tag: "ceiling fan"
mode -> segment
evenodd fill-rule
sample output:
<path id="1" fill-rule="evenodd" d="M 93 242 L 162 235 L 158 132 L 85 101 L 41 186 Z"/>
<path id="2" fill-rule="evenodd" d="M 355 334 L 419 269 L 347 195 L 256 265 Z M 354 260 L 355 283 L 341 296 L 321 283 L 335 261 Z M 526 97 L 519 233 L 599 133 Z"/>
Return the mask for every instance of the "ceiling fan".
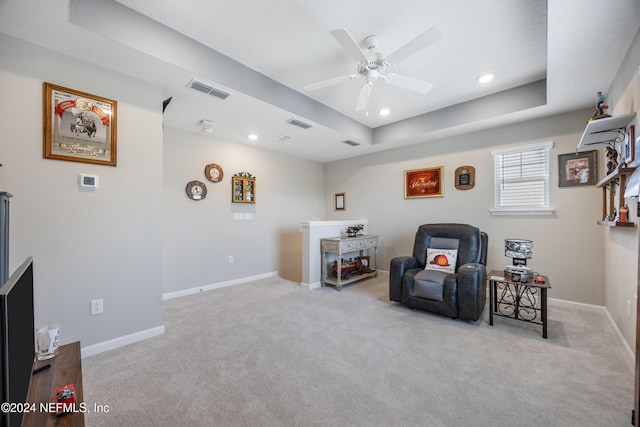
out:
<path id="1" fill-rule="evenodd" d="M 401 62 L 444 37 L 443 32 L 435 25 L 387 56 L 375 51 L 379 40 L 377 36 L 373 35 L 366 37 L 361 44 L 367 49 L 363 50 L 360 46 L 345 29 L 337 29 L 330 32 L 333 36 L 355 60 L 357 64 L 357 74 L 353 74 L 337 77 L 307 85 L 303 88 L 307 91 L 312 91 L 362 77 L 366 80 L 360 89 L 356 105 L 356 111 L 362 111 L 366 109 L 374 83 L 379 77 L 386 83 L 423 94 L 427 93 L 433 88 L 433 84 L 406 76 L 393 73 L 382 74 L 389 68 Z"/>

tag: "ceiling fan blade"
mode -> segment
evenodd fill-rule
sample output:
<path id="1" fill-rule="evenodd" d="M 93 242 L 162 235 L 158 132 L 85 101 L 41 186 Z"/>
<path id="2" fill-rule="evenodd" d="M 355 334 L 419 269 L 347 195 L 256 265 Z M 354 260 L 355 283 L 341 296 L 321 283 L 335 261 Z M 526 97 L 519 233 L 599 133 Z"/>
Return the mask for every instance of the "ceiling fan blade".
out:
<path id="1" fill-rule="evenodd" d="M 389 84 L 407 89 L 421 94 L 425 94 L 429 92 L 434 86 L 433 84 L 406 76 L 392 73 L 385 77 L 384 81 Z"/>
<path id="2" fill-rule="evenodd" d="M 356 111 L 362 111 L 366 109 L 371 93 L 373 84 L 369 82 L 362 85 L 360 90 L 356 106 Z"/>
<path id="3" fill-rule="evenodd" d="M 443 38 L 444 36 L 443 32 L 436 26 L 434 26 L 395 51 L 385 58 L 391 64 L 395 64 L 399 63 L 439 40 Z"/>
<path id="4" fill-rule="evenodd" d="M 337 29 L 330 32 L 333 36 L 352 57 L 358 62 L 364 64 L 368 63 L 368 58 L 364 51 L 360 47 L 359 45 L 351 36 L 345 29 Z"/>
<path id="5" fill-rule="evenodd" d="M 333 78 L 321 81 L 304 86 L 305 91 L 312 91 L 326 87 L 338 84 L 349 80 L 353 80 L 359 76 L 353 74 L 351 75 L 347 75 Z"/>

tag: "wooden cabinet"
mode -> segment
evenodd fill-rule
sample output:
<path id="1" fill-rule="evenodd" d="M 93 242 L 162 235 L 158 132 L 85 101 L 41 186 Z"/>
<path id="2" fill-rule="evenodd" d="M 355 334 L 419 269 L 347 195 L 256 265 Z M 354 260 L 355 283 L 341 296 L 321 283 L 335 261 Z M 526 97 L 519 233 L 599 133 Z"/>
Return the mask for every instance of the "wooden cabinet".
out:
<path id="1" fill-rule="evenodd" d="M 255 204 L 256 200 L 256 181 L 254 177 L 238 176 L 232 176 L 232 202 L 237 203 L 250 203 Z"/>
<path id="2" fill-rule="evenodd" d="M 350 283 L 370 277 L 377 277 L 377 254 L 378 236 L 372 235 L 362 235 L 354 237 L 340 237 L 324 238 L 320 240 L 321 244 L 321 285 L 330 284 L 335 285 L 337 290 L 341 290 L 341 285 Z M 335 253 L 335 260 L 329 264 L 326 253 Z M 371 261 L 372 256 L 364 254 L 370 249 L 373 253 L 373 261 Z M 346 254 L 356 253 L 358 254 L 347 259 Z"/>

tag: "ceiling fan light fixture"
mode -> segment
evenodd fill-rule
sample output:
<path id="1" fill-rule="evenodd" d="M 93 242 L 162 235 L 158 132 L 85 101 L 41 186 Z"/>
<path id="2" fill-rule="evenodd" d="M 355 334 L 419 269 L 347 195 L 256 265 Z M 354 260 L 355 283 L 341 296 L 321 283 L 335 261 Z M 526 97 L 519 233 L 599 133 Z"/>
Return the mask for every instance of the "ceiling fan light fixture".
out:
<path id="1" fill-rule="evenodd" d="M 494 79 L 495 75 L 492 73 L 485 73 L 477 77 L 477 81 L 482 84 L 485 84 L 490 82 Z"/>
<path id="2" fill-rule="evenodd" d="M 330 33 L 343 48 L 356 62 L 358 75 L 364 77 L 365 81 L 359 90 L 355 110 L 359 112 L 364 110 L 367 115 L 366 109 L 371 93 L 371 88 L 379 77 L 387 83 L 407 89 L 424 95 L 433 88 L 433 84 L 409 77 L 400 75 L 388 76 L 384 75 L 386 69 L 399 63 L 416 54 L 441 39 L 445 36 L 440 29 L 434 26 L 403 45 L 388 56 L 374 51 L 379 41 L 377 36 L 369 36 L 360 43 L 356 42 L 346 29 L 341 28 L 333 30 Z M 359 76 L 349 75 L 329 79 L 304 86 L 305 90 L 315 90 L 356 78 Z"/>

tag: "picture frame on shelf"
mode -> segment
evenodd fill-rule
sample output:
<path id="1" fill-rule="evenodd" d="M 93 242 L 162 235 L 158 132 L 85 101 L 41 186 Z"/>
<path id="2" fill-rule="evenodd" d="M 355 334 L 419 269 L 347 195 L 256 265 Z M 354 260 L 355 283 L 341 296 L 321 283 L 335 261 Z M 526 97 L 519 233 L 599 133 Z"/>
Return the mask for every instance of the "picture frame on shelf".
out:
<path id="1" fill-rule="evenodd" d="M 563 154 L 558 155 L 559 179 L 559 187 L 565 187 L 589 185 L 595 185 L 598 179 L 597 166 L 597 150 L 591 150 L 591 151 Z"/>
<path id="2" fill-rule="evenodd" d="M 621 163 L 628 165 L 634 161 L 635 157 L 635 136 L 634 125 L 632 125 L 625 131 L 624 140 L 622 144 L 621 157 Z"/>
<path id="3" fill-rule="evenodd" d="M 443 166 L 438 166 L 434 167 L 409 170 L 404 170 L 404 199 L 439 197 L 443 197 L 444 188 L 443 177 Z"/>
<path id="4" fill-rule="evenodd" d="M 44 125 L 43 158 L 113 166 L 117 165 L 117 101 L 80 91 L 44 82 Z"/>
<path id="5" fill-rule="evenodd" d="M 345 204 L 345 193 L 335 193 L 334 198 L 334 206 L 336 211 L 343 211 L 346 209 Z"/>

